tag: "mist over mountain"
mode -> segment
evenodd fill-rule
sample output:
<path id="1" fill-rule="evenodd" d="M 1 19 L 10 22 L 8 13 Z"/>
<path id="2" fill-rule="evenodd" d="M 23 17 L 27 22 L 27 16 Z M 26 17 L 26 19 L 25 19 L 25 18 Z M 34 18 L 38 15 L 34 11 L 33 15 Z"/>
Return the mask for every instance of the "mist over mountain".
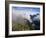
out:
<path id="1" fill-rule="evenodd" d="M 16 15 L 18 14 L 13 14 L 12 19 L 14 22 L 18 22 L 19 23 L 24 24 L 28 22 L 29 23 L 27 24 L 32 24 L 33 27 L 33 24 L 34 24 L 35 29 L 38 30 L 40 29 L 40 15 L 39 14 L 31 15 L 27 16 L 31 18 L 27 19 L 29 18 L 26 18 L 26 16 L 20 14 Z M 30 26 L 32 26 L 30 25 L 28 25 Z"/>
<path id="2" fill-rule="evenodd" d="M 27 31 L 27 29 L 30 30 L 40 30 L 40 13 L 39 8 L 27 8 L 23 7 L 25 8 L 20 7 L 20 9 L 18 6 L 17 8 L 13 8 L 12 17 L 13 31 L 14 29 L 17 30 L 15 29 L 19 30 L 19 28 L 22 30 L 22 29 L 25 30 L 24 28 L 26 28 Z M 20 28 L 21 26 L 22 28 Z M 16 27 L 17 27 L 17 28 L 16 29 Z M 19 26 L 19 27 L 18 27 L 18 26 Z"/>

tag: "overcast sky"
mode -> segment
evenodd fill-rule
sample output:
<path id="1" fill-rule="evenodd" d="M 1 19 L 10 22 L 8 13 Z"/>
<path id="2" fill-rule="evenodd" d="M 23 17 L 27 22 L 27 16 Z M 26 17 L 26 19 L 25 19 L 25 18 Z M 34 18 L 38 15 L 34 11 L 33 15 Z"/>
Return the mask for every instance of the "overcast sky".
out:
<path id="1" fill-rule="evenodd" d="M 13 13 L 24 14 L 26 14 L 31 15 L 29 14 L 33 15 L 39 13 L 40 13 L 40 8 L 37 8 L 33 7 L 35 8 L 31 7 L 13 7 Z"/>
<path id="2" fill-rule="evenodd" d="M 29 15 L 34 15 L 38 13 L 40 13 L 40 8 L 30 7 L 13 7 L 12 9 L 13 11 L 12 12 L 14 15 L 15 18 L 15 15 L 21 15 L 29 19 L 30 19 Z"/>

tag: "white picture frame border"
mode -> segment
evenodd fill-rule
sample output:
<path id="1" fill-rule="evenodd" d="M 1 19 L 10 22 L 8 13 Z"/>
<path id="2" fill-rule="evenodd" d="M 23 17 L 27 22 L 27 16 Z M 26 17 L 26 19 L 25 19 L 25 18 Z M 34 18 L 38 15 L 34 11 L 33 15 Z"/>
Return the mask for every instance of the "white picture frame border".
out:
<path id="1" fill-rule="evenodd" d="M 9 35 L 16 35 L 27 34 L 32 34 L 43 33 L 43 6 L 41 5 L 30 5 L 26 4 L 28 5 L 20 4 L 9 4 L 9 26 L 8 24 L 9 28 Z M 36 30 L 28 31 L 12 31 L 12 9 L 13 5 L 15 8 L 15 6 L 20 7 L 36 7 L 40 8 L 40 30 Z"/>

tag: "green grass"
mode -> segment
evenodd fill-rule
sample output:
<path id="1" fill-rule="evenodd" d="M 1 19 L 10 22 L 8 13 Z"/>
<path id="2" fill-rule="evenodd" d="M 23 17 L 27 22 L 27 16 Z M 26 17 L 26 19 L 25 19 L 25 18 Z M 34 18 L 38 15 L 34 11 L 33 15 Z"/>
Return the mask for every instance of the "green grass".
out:
<path id="1" fill-rule="evenodd" d="M 29 25 L 25 23 L 24 24 L 18 23 L 13 23 L 12 26 L 12 31 L 22 31 L 29 30 L 33 30 L 34 28 L 33 26 L 32 28 L 32 24 L 29 28 Z"/>

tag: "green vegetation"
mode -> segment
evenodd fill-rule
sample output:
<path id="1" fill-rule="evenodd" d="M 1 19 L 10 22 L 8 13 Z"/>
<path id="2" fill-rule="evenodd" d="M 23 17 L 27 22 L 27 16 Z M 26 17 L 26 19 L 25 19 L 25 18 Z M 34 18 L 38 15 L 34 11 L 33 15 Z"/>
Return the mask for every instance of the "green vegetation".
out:
<path id="1" fill-rule="evenodd" d="M 30 27 L 27 23 L 21 24 L 23 23 L 13 23 L 12 26 L 12 31 L 22 31 L 29 30 L 33 30 L 34 28 L 34 26 L 33 28 L 31 24 Z"/>

